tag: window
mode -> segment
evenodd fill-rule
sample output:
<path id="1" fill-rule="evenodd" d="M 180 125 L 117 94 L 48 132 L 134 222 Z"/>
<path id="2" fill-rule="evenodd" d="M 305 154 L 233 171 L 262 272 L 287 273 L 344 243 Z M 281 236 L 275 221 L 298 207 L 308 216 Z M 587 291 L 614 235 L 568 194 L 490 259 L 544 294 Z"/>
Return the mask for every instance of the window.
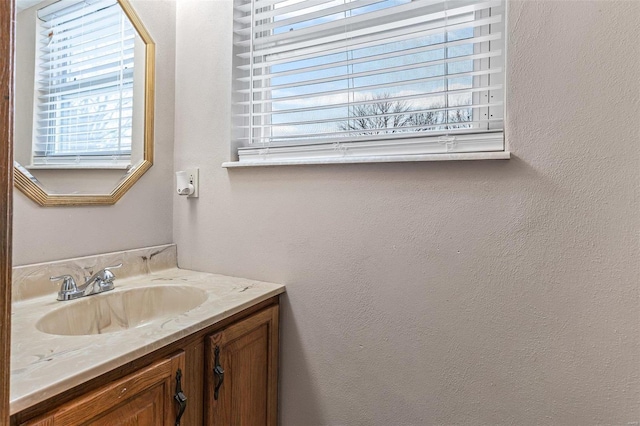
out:
<path id="1" fill-rule="evenodd" d="M 64 166 L 115 168 L 128 167 L 131 163 L 131 150 L 133 107 L 134 57 L 135 30 L 116 0 L 61 0 L 38 11 L 39 25 L 37 37 L 36 90 L 34 127 L 35 133 L 32 162 L 33 167 Z"/>
<path id="2" fill-rule="evenodd" d="M 235 0 L 234 115 L 239 160 L 251 162 L 289 160 L 412 156 L 438 153 L 503 152 L 503 36 L 504 0 Z"/>

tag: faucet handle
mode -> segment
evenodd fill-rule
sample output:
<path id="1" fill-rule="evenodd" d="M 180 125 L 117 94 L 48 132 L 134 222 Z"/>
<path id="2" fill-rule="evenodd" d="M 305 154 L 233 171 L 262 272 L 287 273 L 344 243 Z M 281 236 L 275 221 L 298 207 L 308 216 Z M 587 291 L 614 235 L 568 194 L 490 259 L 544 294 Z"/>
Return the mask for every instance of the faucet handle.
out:
<path id="1" fill-rule="evenodd" d="M 112 269 L 116 269 L 122 267 L 123 265 L 121 262 L 120 264 L 113 266 L 105 267 L 103 270 L 103 280 L 108 282 L 112 281 L 115 277 L 115 276 L 111 271 Z"/>
<path id="2" fill-rule="evenodd" d="M 74 279 L 71 275 L 67 274 L 55 277 L 50 277 L 50 281 L 56 281 L 63 280 L 63 282 L 60 288 L 60 293 L 66 292 L 77 291 L 77 286 Z"/>
<path id="3" fill-rule="evenodd" d="M 105 267 L 94 275 L 99 284 L 102 288 L 113 289 L 113 281 L 116 277 L 111 271 L 111 269 L 116 269 L 121 267 L 124 265 L 121 263 L 117 265 Z"/>
<path id="4" fill-rule="evenodd" d="M 59 289 L 58 294 L 57 300 L 62 301 L 71 300 L 76 298 L 83 294 L 78 289 L 73 276 L 65 274 L 57 277 L 50 277 L 50 281 L 54 281 L 63 280 L 63 282 Z"/>
<path id="5" fill-rule="evenodd" d="M 85 283 L 96 278 L 100 278 L 102 280 L 115 278 L 115 277 L 112 272 L 111 274 L 111 269 L 115 269 L 119 268 L 123 266 L 123 262 L 113 266 L 108 266 L 101 269 L 92 275 L 85 275 Z"/>
<path id="6" fill-rule="evenodd" d="M 105 271 L 108 271 L 112 269 L 117 269 L 123 266 L 123 263 L 119 263 L 119 264 L 113 266 L 109 266 L 102 269 Z"/>

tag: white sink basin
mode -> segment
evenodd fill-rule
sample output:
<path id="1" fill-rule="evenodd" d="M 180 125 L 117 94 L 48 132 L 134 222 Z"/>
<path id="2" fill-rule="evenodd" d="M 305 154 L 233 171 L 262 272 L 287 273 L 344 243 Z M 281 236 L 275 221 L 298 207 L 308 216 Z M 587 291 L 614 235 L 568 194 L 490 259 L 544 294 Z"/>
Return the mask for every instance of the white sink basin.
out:
<path id="1" fill-rule="evenodd" d="M 60 302 L 61 306 L 41 317 L 36 324 L 36 328 L 45 333 L 59 335 L 87 335 L 111 333 L 142 326 L 160 319 L 174 317 L 197 307 L 207 300 L 207 295 L 205 291 L 194 287 L 184 286 L 166 285 L 126 289 L 121 291 L 115 290 L 67 302 Z"/>

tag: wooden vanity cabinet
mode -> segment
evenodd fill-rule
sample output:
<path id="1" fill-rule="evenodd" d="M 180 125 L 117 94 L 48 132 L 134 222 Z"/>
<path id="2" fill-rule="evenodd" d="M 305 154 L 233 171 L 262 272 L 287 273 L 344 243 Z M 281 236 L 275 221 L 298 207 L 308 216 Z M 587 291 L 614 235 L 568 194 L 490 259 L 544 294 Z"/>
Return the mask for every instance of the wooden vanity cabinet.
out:
<path id="1" fill-rule="evenodd" d="M 82 397 L 69 402 L 34 420 L 22 423 L 26 426 L 47 426 L 91 424 L 97 426 L 128 425 L 135 426 L 175 426 L 177 404 L 172 400 L 176 390 L 176 373 L 184 371 L 185 352 L 181 352 L 175 355 L 156 362 L 145 368 L 88 393 Z"/>
<path id="2" fill-rule="evenodd" d="M 273 306 L 206 338 L 205 417 L 207 425 L 244 426 L 277 426 L 277 376 L 278 354 L 278 306 Z"/>
<path id="3" fill-rule="evenodd" d="M 180 368 L 182 389 L 187 398 L 186 410 L 181 420 L 181 426 L 277 426 L 278 326 L 279 305 L 276 296 L 207 328 L 92 380 L 11 416 L 11 426 L 103 425 L 154 426 L 175 425 L 178 405 L 174 398 L 176 391 L 176 373 Z M 216 366 L 220 367 L 217 375 L 213 372 Z M 214 397 L 218 386 L 218 399 Z"/>

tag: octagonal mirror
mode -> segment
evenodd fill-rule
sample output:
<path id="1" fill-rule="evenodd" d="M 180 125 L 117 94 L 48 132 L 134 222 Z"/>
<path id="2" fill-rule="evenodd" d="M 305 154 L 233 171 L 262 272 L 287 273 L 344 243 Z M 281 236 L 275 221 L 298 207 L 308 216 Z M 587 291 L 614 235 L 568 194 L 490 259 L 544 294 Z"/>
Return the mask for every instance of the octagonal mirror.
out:
<path id="1" fill-rule="evenodd" d="M 14 155 L 15 186 L 35 202 L 42 206 L 114 204 L 153 164 L 153 129 L 155 44 L 128 0 L 17 0 L 15 77 L 16 76 Z"/>

